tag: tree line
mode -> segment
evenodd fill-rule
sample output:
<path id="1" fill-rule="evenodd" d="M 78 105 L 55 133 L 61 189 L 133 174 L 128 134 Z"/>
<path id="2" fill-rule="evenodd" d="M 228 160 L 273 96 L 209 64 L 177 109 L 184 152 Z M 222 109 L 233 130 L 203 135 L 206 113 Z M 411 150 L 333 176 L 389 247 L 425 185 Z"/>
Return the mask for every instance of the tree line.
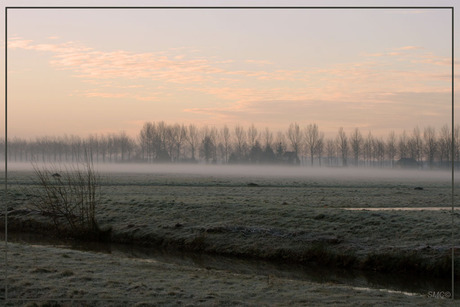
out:
<path id="1" fill-rule="evenodd" d="M 39 137 L 27 140 L 15 137 L 8 139 L 7 149 L 8 161 L 24 162 L 28 161 L 51 162 L 80 162 L 88 153 L 95 163 L 133 162 L 156 163 L 164 162 L 177 163 L 203 163 L 226 164 L 248 163 L 259 164 L 285 164 L 319 166 L 390 167 L 449 168 L 452 161 L 460 161 L 460 125 L 454 127 L 454 155 L 452 158 L 452 131 L 447 124 L 438 129 L 430 126 L 421 129 L 417 126 L 410 132 L 404 131 L 397 136 L 392 130 L 385 138 L 372 136 L 372 132 L 362 133 L 358 127 L 348 133 L 340 127 L 335 137 L 326 138 L 316 123 L 302 127 L 296 123 L 291 123 L 285 131 L 274 132 L 267 128 L 260 130 L 253 125 L 246 128 L 239 125 L 230 128 L 226 126 L 219 129 L 215 127 L 198 127 L 197 125 L 169 124 L 161 122 L 146 122 L 136 138 L 130 137 L 124 132 L 98 135 L 94 134 L 84 138 L 76 136 Z M 5 140 L 0 139 L 0 159 L 5 159 Z"/>

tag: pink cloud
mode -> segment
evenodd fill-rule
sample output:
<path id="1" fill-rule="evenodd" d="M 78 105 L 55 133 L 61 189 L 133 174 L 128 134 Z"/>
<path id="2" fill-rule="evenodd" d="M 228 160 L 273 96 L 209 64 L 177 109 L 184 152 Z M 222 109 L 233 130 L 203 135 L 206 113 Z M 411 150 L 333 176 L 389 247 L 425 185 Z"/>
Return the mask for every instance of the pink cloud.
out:
<path id="1" fill-rule="evenodd" d="M 366 127 L 373 131 L 378 132 L 380 127 L 387 134 L 389 125 L 396 129 L 406 129 L 407 118 L 408 114 L 413 118 L 433 125 L 448 114 L 450 109 L 450 96 L 448 92 L 422 92 L 418 93 L 408 92 L 375 92 L 373 93 L 366 93 L 367 99 L 362 101 L 346 100 L 289 99 L 285 100 L 257 100 L 240 103 L 237 109 L 232 105 L 222 107 L 206 108 L 191 108 L 184 110 L 184 112 L 203 115 L 205 120 L 218 120 L 232 122 L 237 121 L 242 124 L 246 125 L 252 122 L 265 122 L 271 126 L 282 125 L 294 121 L 301 124 L 316 122 L 331 127 L 331 132 L 336 133 L 336 129 L 340 126 L 350 130 L 358 125 L 362 128 Z"/>
<path id="2" fill-rule="evenodd" d="M 119 78 L 130 79 L 149 79 L 178 84 L 191 83 L 201 83 L 206 82 L 215 83 L 219 80 L 225 80 L 224 75 L 232 75 L 236 78 L 246 77 L 261 80 L 293 80 L 298 78 L 299 71 L 278 70 L 274 71 L 250 70 L 232 70 L 221 68 L 222 65 L 233 63 L 233 60 L 220 60 L 214 61 L 210 58 L 204 58 L 196 57 L 188 60 L 184 54 L 168 56 L 163 52 L 135 53 L 121 50 L 105 52 L 92 49 L 73 41 L 56 44 L 37 44 L 30 40 L 25 40 L 21 38 L 13 38 L 9 44 L 9 48 L 31 50 L 51 53 L 53 57 L 50 62 L 56 69 L 73 71 L 75 77 L 92 80 L 101 79 L 115 79 Z M 259 65 L 272 64 L 268 61 L 251 59 L 244 62 Z M 223 76 L 215 78 L 219 74 Z M 178 49 L 182 51 L 183 47 Z"/>
<path id="3" fill-rule="evenodd" d="M 9 41 L 8 42 L 8 48 L 11 49 L 32 49 L 31 46 L 32 40 L 26 40 L 19 38 L 13 38 Z"/>
<path id="4" fill-rule="evenodd" d="M 160 52 L 149 52 L 137 53 L 123 50 L 107 51 L 99 51 L 76 42 L 37 44 L 30 40 L 15 37 L 8 42 L 8 47 L 12 49 L 21 49 L 52 53 L 50 63 L 57 69 L 71 71 L 74 76 L 99 87 L 112 88 L 136 89 L 139 85 L 126 85 L 129 80 L 143 79 L 155 82 L 155 86 L 164 86 L 169 83 L 175 90 L 179 85 L 181 90 L 193 91 L 213 96 L 222 101 L 233 102 L 233 111 L 244 107 L 245 103 L 263 100 L 277 100 L 282 101 L 303 99 L 308 100 L 346 100 L 363 101 L 369 98 L 369 92 L 428 91 L 435 92 L 447 90 L 449 85 L 431 82 L 442 80 L 439 76 L 447 74 L 435 67 L 450 65 L 447 58 L 425 53 L 414 53 L 410 51 L 423 48 L 415 46 L 405 46 L 393 49 L 387 52 L 367 55 L 376 59 L 352 63 L 345 63 L 319 69 L 274 69 L 231 70 L 227 64 L 234 62 L 230 59 L 218 59 L 201 57 L 192 52 L 185 53 L 188 49 L 181 48 Z M 128 97 L 142 101 L 154 101 L 168 95 L 168 87 L 159 92 L 140 94 L 136 92 L 121 94 L 98 89 L 84 95 L 88 97 L 119 98 Z M 395 64 L 401 59 L 413 64 L 422 63 L 432 65 L 428 68 L 414 65 L 411 69 L 394 70 Z M 268 65 L 267 61 L 250 59 L 243 62 L 259 65 Z M 273 81 L 278 85 L 273 88 Z"/>
<path id="5" fill-rule="evenodd" d="M 54 53 L 58 53 L 66 54 L 64 53 L 87 52 L 93 49 L 80 45 L 75 42 L 71 41 L 65 43 L 57 44 L 33 44 L 33 40 L 27 40 L 17 37 L 11 39 L 8 43 L 8 49 L 22 49 L 40 51 L 46 51 Z"/>
<path id="6" fill-rule="evenodd" d="M 386 52 L 374 53 L 364 53 L 364 56 L 369 57 L 380 57 L 391 56 L 389 57 L 396 56 L 405 56 L 409 54 L 408 51 L 424 49 L 423 47 L 417 46 L 404 46 L 397 48 L 393 48 Z M 410 55 L 413 56 L 413 54 Z"/>
<path id="7" fill-rule="evenodd" d="M 401 91 L 426 92 L 444 92 L 450 90 L 449 83 L 440 83 L 436 81 L 442 80 L 439 70 L 416 70 L 394 69 L 385 62 L 363 62 L 359 63 L 349 63 L 337 65 L 333 68 L 310 70 L 279 70 L 271 72 L 260 71 L 256 72 L 240 71 L 232 71 L 228 74 L 236 76 L 252 77 L 262 81 L 270 80 L 283 81 L 289 81 L 289 83 L 280 82 L 275 89 L 272 84 L 257 83 L 252 87 L 243 86 L 245 83 L 235 83 L 230 86 L 196 87 L 188 87 L 187 90 L 201 92 L 225 101 L 232 101 L 235 108 L 239 108 L 245 103 L 257 100 L 297 100 L 302 99 L 367 101 L 374 98 L 367 93 L 378 92 L 384 92 L 388 93 Z"/>
<path id="8" fill-rule="evenodd" d="M 106 79 L 125 78 L 130 79 L 145 78 L 175 83 L 198 82 L 206 81 L 206 75 L 215 74 L 223 71 L 215 66 L 207 59 L 203 58 L 187 59 L 182 55 L 169 57 L 160 52 L 140 53 L 135 53 L 121 50 L 108 52 L 98 51 L 84 46 L 75 42 L 69 42 L 57 44 L 34 44 L 34 41 L 15 38 L 10 41 L 8 45 L 9 49 L 21 49 L 48 52 L 53 53 L 53 59 L 49 62 L 55 67 L 62 70 L 70 70 L 76 73 L 76 77 L 94 79 Z"/>
<path id="9" fill-rule="evenodd" d="M 422 63 L 435 65 L 446 66 L 451 66 L 452 64 L 452 60 L 450 57 L 446 57 L 438 56 L 431 54 L 426 54 L 412 61 L 415 63 Z M 456 60 L 454 64 L 456 65 L 460 64 L 460 61 Z"/>
<path id="10" fill-rule="evenodd" d="M 100 92 L 87 92 L 83 94 L 83 96 L 93 98 L 93 97 L 100 98 L 116 99 L 129 97 L 134 99 L 138 101 L 159 101 L 158 95 L 150 94 L 142 94 L 122 93 Z"/>

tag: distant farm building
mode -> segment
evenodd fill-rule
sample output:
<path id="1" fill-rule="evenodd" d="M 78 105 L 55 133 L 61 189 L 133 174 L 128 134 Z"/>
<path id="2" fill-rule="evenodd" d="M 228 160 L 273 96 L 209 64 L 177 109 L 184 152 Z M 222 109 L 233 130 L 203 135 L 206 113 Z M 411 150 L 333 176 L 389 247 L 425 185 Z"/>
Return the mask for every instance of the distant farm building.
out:
<path id="1" fill-rule="evenodd" d="M 288 151 L 283 154 L 282 159 L 283 162 L 289 164 L 300 164 L 300 160 L 296 153 L 292 151 Z"/>
<path id="2" fill-rule="evenodd" d="M 401 168 L 419 168 L 420 166 L 419 162 L 418 162 L 413 158 L 400 158 L 396 163 L 396 167 Z"/>

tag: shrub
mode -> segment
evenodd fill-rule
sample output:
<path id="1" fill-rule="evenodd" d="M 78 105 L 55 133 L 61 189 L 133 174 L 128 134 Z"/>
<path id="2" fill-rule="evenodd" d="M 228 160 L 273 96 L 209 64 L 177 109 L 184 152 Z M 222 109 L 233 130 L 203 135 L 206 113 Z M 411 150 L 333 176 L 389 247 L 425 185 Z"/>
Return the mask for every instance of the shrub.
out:
<path id="1" fill-rule="evenodd" d="M 92 161 L 88 160 L 82 164 L 68 165 L 59 169 L 55 167 L 49 168 L 44 167 L 40 168 L 37 164 L 33 164 L 34 173 L 38 182 L 36 186 L 30 192 L 33 207 L 43 214 L 51 217 L 58 231 L 69 232 L 74 235 L 81 235 L 87 233 L 96 233 L 100 231 L 96 219 L 96 208 L 101 198 L 100 177 L 95 171 Z"/>

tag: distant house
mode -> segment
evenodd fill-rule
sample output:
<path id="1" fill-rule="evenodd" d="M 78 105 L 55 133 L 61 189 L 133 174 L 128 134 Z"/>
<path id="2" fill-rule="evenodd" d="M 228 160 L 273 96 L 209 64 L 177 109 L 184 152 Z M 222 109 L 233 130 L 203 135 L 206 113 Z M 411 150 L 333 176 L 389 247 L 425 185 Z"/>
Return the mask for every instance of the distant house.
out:
<path id="1" fill-rule="evenodd" d="M 283 162 L 289 164 L 300 164 L 300 160 L 295 152 L 291 151 L 288 151 L 283 154 L 282 159 Z"/>
<path id="2" fill-rule="evenodd" d="M 400 158 L 396 163 L 396 167 L 401 168 L 419 168 L 420 166 L 420 164 L 413 158 Z"/>

